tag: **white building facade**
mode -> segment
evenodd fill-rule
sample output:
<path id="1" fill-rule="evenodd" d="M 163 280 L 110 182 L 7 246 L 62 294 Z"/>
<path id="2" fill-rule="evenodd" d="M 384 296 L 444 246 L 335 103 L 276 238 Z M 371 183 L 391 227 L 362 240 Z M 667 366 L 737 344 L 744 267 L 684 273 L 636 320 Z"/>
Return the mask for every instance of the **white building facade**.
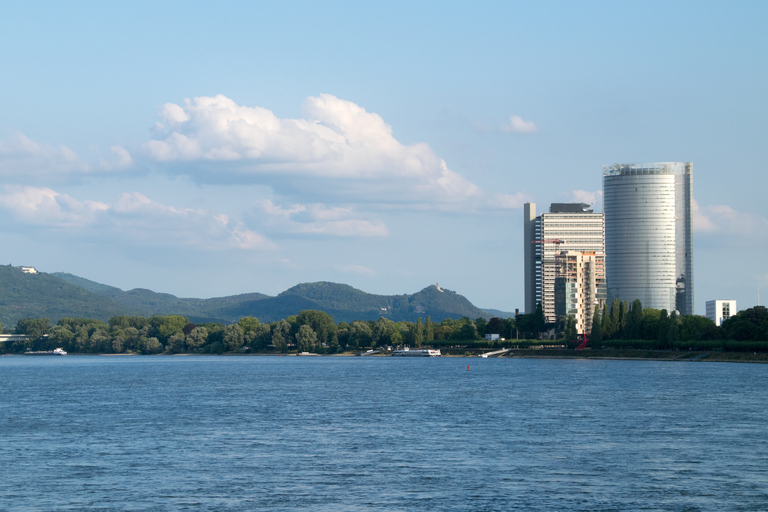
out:
<path id="1" fill-rule="evenodd" d="M 557 320 L 555 308 L 555 280 L 558 270 L 556 258 L 562 251 L 579 252 L 605 253 L 605 222 L 603 213 L 594 213 L 586 203 L 553 203 L 550 207 L 550 212 L 536 216 L 536 203 L 525 203 L 524 208 L 524 235 L 525 313 L 529 314 L 535 311 L 537 304 L 541 303 L 546 322 L 553 323 Z"/>
<path id="2" fill-rule="evenodd" d="M 713 321 L 719 328 L 723 324 L 721 323 L 734 315 L 738 312 L 737 305 L 735 300 L 711 300 L 706 302 L 706 317 Z"/>

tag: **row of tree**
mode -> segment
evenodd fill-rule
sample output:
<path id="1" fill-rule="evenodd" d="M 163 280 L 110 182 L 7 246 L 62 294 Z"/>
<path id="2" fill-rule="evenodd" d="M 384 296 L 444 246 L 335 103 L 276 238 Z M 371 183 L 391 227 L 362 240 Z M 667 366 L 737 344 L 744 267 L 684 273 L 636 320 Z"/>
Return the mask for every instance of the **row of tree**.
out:
<path id="1" fill-rule="evenodd" d="M 28 338 L 0 344 L 0 352 L 23 352 L 27 350 L 50 350 L 59 346 L 72 353 L 171 353 L 194 352 L 217 353 L 249 350 L 255 352 L 296 350 L 302 352 L 333 353 L 386 346 L 407 345 L 413 347 L 427 345 L 466 344 L 484 338 L 486 334 L 495 334 L 507 339 L 538 339 L 547 328 L 540 306 L 536 312 L 507 319 L 446 319 L 439 323 L 433 323 L 429 316 L 423 324 L 420 318 L 415 322 L 396 322 L 383 317 L 376 321 L 359 321 L 335 323 L 332 316 L 322 311 L 307 310 L 276 322 L 264 323 L 253 317 L 245 317 L 230 325 L 215 322 L 196 324 L 179 315 L 147 317 L 115 316 L 107 323 L 98 320 L 77 318 L 62 318 L 53 327 L 48 319 L 19 319 L 15 330 L 17 334 L 26 334 Z M 629 304 L 615 300 L 610 306 L 595 314 L 589 339 L 592 346 L 598 346 L 610 340 L 657 340 L 661 347 L 671 346 L 678 341 L 730 340 L 745 341 L 768 340 L 768 309 L 760 306 L 743 311 L 725 321 L 720 328 L 707 318 L 696 316 L 679 316 L 675 313 L 643 307 L 639 300 Z M 557 326 L 559 339 L 572 340 L 576 338 L 576 325 L 573 317 L 561 319 Z"/>
<path id="2" fill-rule="evenodd" d="M 196 324 L 179 315 L 146 317 L 115 316 L 107 323 L 98 320 L 78 318 L 61 318 L 53 327 L 48 319 L 22 319 L 17 323 L 16 334 L 27 334 L 27 339 L 13 341 L 0 348 L 4 352 L 23 352 L 27 350 L 50 350 L 59 346 L 72 353 L 130 353 L 137 352 L 147 354 L 194 352 L 217 353 L 249 350 L 255 352 L 296 350 L 302 352 L 332 353 L 385 346 L 406 345 L 417 347 L 439 340 L 477 340 L 490 332 L 507 338 L 514 329 L 514 319 L 447 319 L 434 324 L 429 316 L 423 324 L 420 318 L 415 322 L 396 322 L 383 317 L 376 321 L 359 321 L 335 323 L 332 316 L 322 311 L 306 310 L 296 315 L 271 323 L 263 323 L 253 317 L 245 317 L 230 325 L 215 322 Z"/>
<path id="3" fill-rule="evenodd" d="M 604 307 L 602 313 L 596 311 L 593 319 L 590 340 L 594 345 L 606 340 L 655 340 L 665 343 L 673 343 L 677 341 L 733 340 L 742 341 L 759 341 L 768 340 L 768 309 L 759 306 L 742 311 L 724 321 L 721 327 L 705 317 L 694 315 L 679 315 L 674 311 L 670 313 L 663 309 L 644 308 L 638 299 L 630 305 L 615 298 L 610 307 Z"/>

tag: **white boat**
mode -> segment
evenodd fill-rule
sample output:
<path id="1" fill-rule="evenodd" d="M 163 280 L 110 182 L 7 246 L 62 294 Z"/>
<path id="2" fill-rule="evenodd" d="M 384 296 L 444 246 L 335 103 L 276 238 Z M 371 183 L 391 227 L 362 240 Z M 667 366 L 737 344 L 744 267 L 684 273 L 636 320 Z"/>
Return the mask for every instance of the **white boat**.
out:
<path id="1" fill-rule="evenodd" d="M 435 350 L 431 349 L 423 349 L 411 350 L 407 347 L 400 350 L 396 350 L 392 352 L 392 357 L 441 357 L 441 352 L 439 349 Z"/>
<path id="2" fill-rule="evenodd" d="M 51 351 L 33 351 L 29 350 L 23 354 L 25 355 L 42 356 L 49 355 L 58 356 L 62 356 L 67 355 L 67 352 L 62 349 L 64 348 L 57 348 Z"/>

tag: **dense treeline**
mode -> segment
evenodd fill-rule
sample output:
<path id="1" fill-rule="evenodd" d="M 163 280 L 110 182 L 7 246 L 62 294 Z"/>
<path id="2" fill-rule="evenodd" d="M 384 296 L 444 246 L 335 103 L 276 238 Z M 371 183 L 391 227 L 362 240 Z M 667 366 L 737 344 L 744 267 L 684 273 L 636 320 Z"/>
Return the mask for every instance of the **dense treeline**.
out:
<path id="1" fill-rule="evenodd" d="M 439 323 L 419 319 L 415 322 L 396 322 L 383 317 L 376 321 L 357 321 L 335 323 L 332 316 L 322 311 L 308 310 L 275 322 L 263 323 L 253 317 L 245 317 L 230 325 L 216 322 L 195 324 L 179 315 L 145 317 L 115 316 L 106 323 L 98 320 L 78 318 L 62 318 L 53 327 L 46 318 L 18 320 L 15 333 L 28 335 L 26 339 L 0 343 L 0 353 L 17 353 L 29 350 L 51 350 L 59 346 L 72 353 L 131 353 L 154 354 L 164 353 L 285 352 L 289 351 L 331 353 L 397 345 L 442 347 L 461 346 L 476 348 L 527 347 L 546 343 L 534 340 L 549 337 L 554 327 L 554 338 L 569 342 L 576 339 L 575 324 L 572 318 L 564 318 L 555 326 L 547 326 L 540 306 L 534 313 L 510 319 L 446 319 Z M 725 321 L 721 328 L 705 317 L 679 315 L 644 307 L 637 300 L 630 305 L 617 300 L 594 316 L 589 346 L 612 348 L 679 349 L 768 351 L 768 309 L 760 306 L 743 311 Z M 497 334 L 501 340 L 484 340 L 486 334 Z"/>
<path id="2" fill-rule="evenodd" d="M 404 344 L 415 347 L 442 341 L 478 340 L 490 332 L 508 338 L 514 327 L 514 319 L 448 319 L 433 324 L 429 316 L 423 324 L 420 318 L 415 322 L 396 322 L 383 317 L 376 321 L 359 321 L 335 323 L 332 316 L 322 311 L 306 310 L 298 314 L 276 322 L 264 323 L 253 317 L 245 317 L 230 325 L 219 323 L 191 323 L 185 316 L 176 315 L 147 317 L 115 316 L 106 323 L 98 320 L 78 318 L 62 318 L 52 327 L 48 319 L 21 319 L 17 324 L 15 333 L 28 335 L 27 339 L 14 341 L 0 347 L 0 351 L 17 353 L 29 350 L 51 350 L 59 346 L 72 353 L 140 353 L 145 354 L 199 352 L 216 353 L 244 351 L 257 352 L 287 352 L 292 350 L 302 352 L 331 353 Z"/>

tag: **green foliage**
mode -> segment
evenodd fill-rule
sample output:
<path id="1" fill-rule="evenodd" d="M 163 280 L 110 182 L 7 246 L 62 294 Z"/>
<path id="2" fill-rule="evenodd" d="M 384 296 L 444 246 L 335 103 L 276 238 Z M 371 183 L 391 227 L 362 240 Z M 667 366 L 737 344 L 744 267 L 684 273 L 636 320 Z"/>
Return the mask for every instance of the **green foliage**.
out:
<path id="1" fill-rule="evenodd" d="M 308 325 L 316 335 L 319 343 L 325 343 L 327 346 L 336 345 L 338 342 L 336 335 L 337 328 L 332 316 L 323 311 L 311 310 L 306 310 L 299 313 L 296 320 L 298 325 Z"/>
<path id="2" fill-rule="evenodd" d="M 16 328 L 16 334 L 25 334 L 33 341 L 48 333 L 50 326 L 50 320 L 47 318 L 27 318 L 18 320 Z"/>
<path id="3" fill-rule="evenodd" d="M 577 339 L 578 335 L 575 317 L 573 315 L 569 315 L 565 320 L 564 333 L 564 339 L 568 341 L 574 341 Z"/>
<path id="4" fill-rule="evenodd" d="M 187 318 L 179 315 L 169 315 L 167 316 L 154 316 L 149 319 L 149 330 L 150 336 L 157 337 L 162 344 L 166 343 L 170 336 L 174 334 L 182 331 L 184 327 L 189 321 Z"/>
<path id="5" fill-rule="evenodd" d="M 348 344 L 354 348 L 362 348 L 371 346 L 373 342 L 373 330 L 368 322 L 358 320 L 351 323 L 349 329 Z"/>
<path id="6" fill-rule="evenodd" d="M 19 319 L 47 317 L 55 322 L 61 317 L 72 316 L 94 318 L 105 321 L 113 315 L 132 313 L 131 309 L 108 298 L 98 295 L 46 273 L 26 274 L 16 267 L 0 265 L 0 321 L 7 326 L 15 325 Z"/>
<path id="7" fill-rule="evenodd" d="M 603 341 L 600 311 L 596 307 L 592 321 L 592 327 L 589 339 L 592 345 L 598 345 Z"/>
<path id="8" fill-rule="evenodd" d="M 242 328 L 239 324 L 232 324 L 225 327 L 223 337 L 223 342 L 228 351 L 236 351 L 243 346 L 245 339 L 245 334 Z"/>
<path id="9" fill-rule="evenodd" d="M 237 321 L 237 325 L 239 325 L 245 334 L 255 331 L 260 324 L 259 320 L 257 318 L 250 316 L 241 318 Z"/>
<path id="10" fill-rule="evenodd" d="M 314 330 L 307 324 L 300 325 L 300 328 L 296 335 L 296 339 L 298 350 L 302 352 L 313 352 L 318 341 L 318 337 Z"/>
<path id="11" fill-rule="evenodd" d="M 740 312 L 724 321 L 721 328 L 726 332 L 726 337 L 741 341 L 756 340 L 764 340 L 768 339 L 768 309 L 764 306 L 757 306 Z"/>

